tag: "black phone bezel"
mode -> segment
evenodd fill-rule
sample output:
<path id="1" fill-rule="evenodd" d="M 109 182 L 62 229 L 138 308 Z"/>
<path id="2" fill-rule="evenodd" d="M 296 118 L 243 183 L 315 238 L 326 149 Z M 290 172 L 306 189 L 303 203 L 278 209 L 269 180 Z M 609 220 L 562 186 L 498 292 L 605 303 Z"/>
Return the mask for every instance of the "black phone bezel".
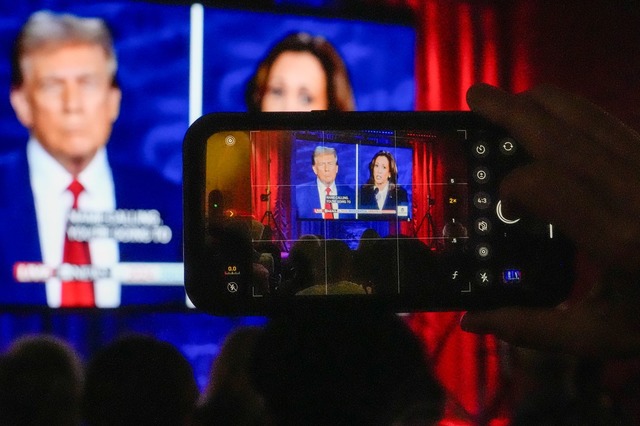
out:
<path id="1" fill-rule="evenodd" d="M 226 291 L 221 273 L 227 263 L 225 247 L 218 247 L 213 255 L 203 236 L 206 228 L 205 205 L 206 148 L 209 137 L 216 132 L 250 130 L 348 130 L 359 129 L 378 130 L 403 129 L 436 131 L 455 130 L 464 131 L 469 145 L 480 139 L 486 140 L 508 137 L 508 133 L 471 112 L 340 112 L 316 111 L 285 113 L 215 113 L 204 115 L 192 124 L 185 135 L 183 147 L 184 242 L 185 284 L 187 294 L 198 309 L 217 315 L 267 315 L 289 310 L 374 309 L 390 310 L 396 312 L 478 310 L 491 309 L 507 305 L 552 306 L 562 302 L 569 294 L 573 280 L 573 251 L 571 243 L 560 234 L 556 234 L 553 248 L 553 264 L 540 265 L 541 272 L 549 273 L 540 282 L 540 291 L 506 289 L 498 296 L 493 293 L 462 294 L 441 300 L 416 300 L 397 295 L 391 296 L 358 295 L 251 298 Z M 520 151 L 518 163 L 526 163 L 526 154 Z M 502 167 L 501 174 L 507 173 L 512 166 Z"/>

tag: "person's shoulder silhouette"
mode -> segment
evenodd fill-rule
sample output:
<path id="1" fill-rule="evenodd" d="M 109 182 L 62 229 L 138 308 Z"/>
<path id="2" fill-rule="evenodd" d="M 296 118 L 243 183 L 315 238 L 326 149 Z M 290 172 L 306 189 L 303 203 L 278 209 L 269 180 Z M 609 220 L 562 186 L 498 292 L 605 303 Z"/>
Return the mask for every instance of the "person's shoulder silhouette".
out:
<path id="1" fill-rule="evenodd" d="M 84 371 L 81 359 L 73 347 L 65 341 L 51 335 L 26 335 L 14 341 L 0 360 L 0 425 L 51 425 L 67 426 L 80 425 L 80 409 Z"/>
<path id="2" fill-rule="evenodd" d="M 330 312 L 316 312 L 273 318 L 266 327 L 255 346 L 251 372 L 256 389 L 264 397 L 268 417 L 276 424 L 344 424 L 391 425 L 435 423 L 441 416 L 443 391 L 433 376 L 426 360 L 422 345 L 417 338 L 395 314 L 379 312 L 357 312 L 338 310 Z"/>
<path id="3" fill-rule="evenodd" d="M 87 367 L 83 409 L 86 424 L 91 426 L 102 425 L 176 425 L 183 424 L 192 416 L 199 393 L 192 368 L 185 357 L 171 344 L 149 336 L 135 334 L 122 337 L 104 347 L 93 356 Z"/>

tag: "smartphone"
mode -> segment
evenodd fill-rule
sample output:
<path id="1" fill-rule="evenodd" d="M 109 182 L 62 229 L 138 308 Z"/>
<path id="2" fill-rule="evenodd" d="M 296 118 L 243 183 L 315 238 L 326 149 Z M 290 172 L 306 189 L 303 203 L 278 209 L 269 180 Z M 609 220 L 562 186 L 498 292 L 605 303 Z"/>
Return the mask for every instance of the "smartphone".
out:
<path id="1" fill-rule="evenodd" d="M 379 308 L 402 312 L 487 309 L 508 305 L 551 306 L 565 300 L 573 281 L 573 252 L 571 243 L 550 224 L 531 217 L 512 217 L 502 208 L 499 187 L 504 176 L 529 159 L 519 142 L 502 129 L 469 112 L 310 112 L 306 113 L 217 113 L 203 116 L 191 125 L 184 139 L 184 224 L 185 286 L 190 299 L 203 311 L 221 315 L 263 315 L 287 309 L 330 309 L 335 305 L 352 309 Z"/>

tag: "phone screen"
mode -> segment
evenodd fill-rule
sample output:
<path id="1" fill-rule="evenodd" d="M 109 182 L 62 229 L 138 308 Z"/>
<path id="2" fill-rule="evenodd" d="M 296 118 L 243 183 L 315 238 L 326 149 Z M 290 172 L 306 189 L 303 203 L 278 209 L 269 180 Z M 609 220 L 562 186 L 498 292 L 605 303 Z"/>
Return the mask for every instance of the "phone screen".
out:
<path id="1" fill-rule="evenodd" d="M 227 254 L 221 268 L 226 291 L 255 298 L 319 297 L 391 297 L 429 308 L 454 308 L 470 304 L 461 300 L 486 300 L 496 296 L 529 294 L 543 277 L 539 265 L 548 265 L 555 246 L 553 225 L 507 216 L 502 213 L 498 187 L 503 176 L 523 159 L 516 140 L 504 135 L 478 133 L 456 128 L 427 130 L 248 130 L 215 132 L 206 141 L 205 220 L 211 244 L 221 246 Z"/>

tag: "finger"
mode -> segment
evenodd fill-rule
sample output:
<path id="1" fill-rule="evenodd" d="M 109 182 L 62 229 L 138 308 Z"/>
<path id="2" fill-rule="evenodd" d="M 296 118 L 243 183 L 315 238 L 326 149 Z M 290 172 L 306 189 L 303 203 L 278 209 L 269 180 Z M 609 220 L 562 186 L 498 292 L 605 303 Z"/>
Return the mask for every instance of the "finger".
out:
<path id="1" fill-rule="evenodd" d="M 516 204 L 519 210 L 524 210 L 555 225 L 593 258 L 607 266 L 614 266 L 633 273 L 640 270 L 640 223 L 632 218 L 622 217 L 581 181 L 575 179 L 564 171 L 546 164 L 534 163 L 515 170 L 504 179 L 501 186 L 501 196 L 511 205 Z"/>
<path id="2" fill-rule="evenodd" d="M 583 133 L 590 135 L 592 139 L 600 143 L 601 149 L 607 150 L 611 154 L 617 157 L 622 161 L 631 160 L 637 165 L 640 158 L 640 135 L 631 128 L 609 113 L 587 100 L 565 92 L 553 86 L 541 85 L 531 90 L 528 94 L 550 113 L 566 122 L 570 127 L 581 129 Z"/>
<path id="3" fill-rule="evenodd" d="M 640 214 L 640 166 L 628 160 L 622 160 L 608 148 L 604 148 L 611 140 L 598 141 L 578 127 L 586 118 L 581 116 L 581 110 L 573 110 L 582 106 L 582 101 L 574 101 L 568 95 L 564 96 L 552 89 L 542 88 L 523 95 L 511 95 L 499 89 L 486 85 L 472 86 L 468 93 L 469 105 L 476 111 L 510 131 L 535 159 L 561 168 L 589 187 L 602 203 L 614 208 L 621 216 L 634 217 Z M 616 121 L 601 117 L 596 123 L 604 123 L 605 129 L 613 131 Z M 613 135 L 624 135 L 628 140 L 634 133 L 622 126 L 623 130 L 619 130 Z M 587 119 L 597 114 L 598 108 L 587 105 Z M 552 106 L 554 114 L 545 108 L 556 102 L 564 106 Z M 626 145 L 635 145 L 627 140 Z M 569 121 L 565 120 L 565 116 L 570 117 Z M 640 156 L 634 161 L 640 162 Z M 613 151 L 623 151 L 619 148 Z"/>
<path id="4" fill-rule="evenodd" d="M 575 180 L 583 183 L 585 187 L 589 188 L 593 198 L 597 197 L 600 203 L 620 213 L 630 216 L 640 216 L 640 166 L 619 158 L 606 151 L 608 150 L 587 137 L 583 137 L 578 131 L 572 131 L 566 129 L 549 130 L 548 133 L 553 133 L 556 141 L 562 140 L 562 147 L 559 141 L 554 148 L 549 148 L 547 152 L 551 152 L 553 156 L 541 159 L 540 161 L 556 167 Z"/>
<path id="5" fill-rule="evenodd" d="M 466 313 L 461 320 L 461 328 L 465 331 L 480 334 L 492 334 L 500 339 L 517 346 L 549 351 L 567 353 L 587 357 L 603 358 L 637 356 L 640 352 L 640 330 L 636 323 L 630 324 L 626 312 L 612 311 L 600 304 L 585 303 L 574 309 L 561 310 L 557 309 L 541 309 L 509 307 L 491 311 Z"/>
<path id="6" fill-rule="evenodd" d="M 590 144 L 581 143 L 577 139 L 584 139 L 583 135 L 568 128 L 567 124 L 548 112 L 532 97 L 527 92 L 519 95 L 513 95 L 491 86 L 485 85 L 472 86 L 467 93 L 468 101 L 472 109 L 504 128 L 511 133 L 535 160 L 553 163 L 581 174 L 582 162 L 585 156 L 590 159 L 596 158 Z"/>
<path id="7" fill-rule="evenodd" d="M 576 158 L 582 161 L 585 157 L 595 160 L 602 155 L 603 150 L 599 143 L 591 140 L 591 135 L 578 125 L 573 125 L 582 113 L 575 105 L 571 104 L 559 94 L 555 96 L 547 95 L 544 86 L 518 95 L 513 95 L 491 86 L 485 85 L 478 85 L 470 88 L 467 94 L 468 101 L 472 109 L 494 122 L 504 127 L 523 144 L 529 153 L 537 160 L 555 162 L 566 167 L 571 167 L 575 164 L 582 165 L 581 161 L 567 161 L 577 157 L 572 155 L 576 151 L 581 154 Z M 552 101 L 564 102 L 563 114 L 555 114 L 546 108 Z M 555 112 L 560 112 L 560 107 L 556 107 Z"/>
<path id="8" fill-rule="evenodd" d="M 640 212 L 640 199 L 637 195 L 640 190 L 640 135 L 613 116 L 585 99 L 572 95 L 552 86 L 544 85 L 535 88 L 528 92 L 528 96 L 543 107 L 545 111 L 558 119 L 564 129 L 565 134 L 559 133 L 558 137 L 563 139 L 562 145 L 568 148 L 557 153 L 559 162 L 564 163 L 566 169 L 575 173 L 577 178 L 584 179 L 595 190 L 602 192 L 601 201 L 609 203 L 620 212 L 627 212 L 634 215 Z"/>
<path id="9" fill-rule="evenodd" d="M 604 271 L 603 275 L 595 284 L 591 290 L 590 297 L 595 299 L 600 298 L 606 299 L 623 305 L 628 301 L 635 301 L 640 300 L 640 283 L 638 282 L 636 274 L 631 274 L 626 271 L 618 269 L 611 269 Z M 640 328 L 640 305 L 632 305 L 636 310 L 637 314 L 632 316 L 636 321 L 638 328 Z"/>
<path id="10" fill-rule="evenodd" d="M 554 158 L 553 145 L 548 141 L 558 139 L 549 133 L 549 129 L 555 129 L 558 125 L 553 117 L 546 113 L 542 107 L 525 96 L 513 95 L 495 87 L 484 84 L 480 84 L 471 87 L 467 93 L 467 101 L 472 110 L 480 114 L 489 120 L 507 129 L 520 142 L 535 159 Z"/>
<path id="11" fill-rule="evenodd" d="M 475 312 L 466 312 L 460 322 L 460 326 L 463 331 L 479 334 L 491 334 L 504 341 L 518 346 L 545 350 L 567 352 L 570 348 L 566 348 L 566 338 L 570 332 L 562 325 L 567 323 L 562 320 L 562 311 L 514 307 L 508 307 L 491 311 Z"/>

